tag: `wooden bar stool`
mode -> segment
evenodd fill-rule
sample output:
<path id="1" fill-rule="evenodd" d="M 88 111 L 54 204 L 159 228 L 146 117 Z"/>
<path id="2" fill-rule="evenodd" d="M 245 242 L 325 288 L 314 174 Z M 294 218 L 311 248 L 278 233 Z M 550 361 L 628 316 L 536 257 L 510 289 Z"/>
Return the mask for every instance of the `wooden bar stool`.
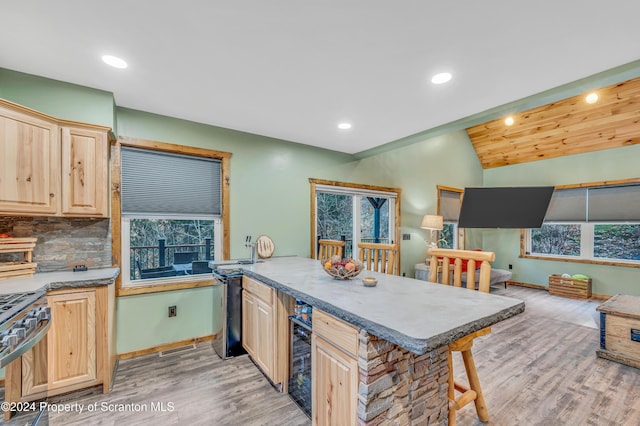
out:
<path id="1" fill-rule="evenodd" d="M 477 337 L 491 333 L 491 328 L 487 327 L 459 339 L 449 345 L 448 361 L 449 369 L 449 388 L 448 392 L 449 406 L 449 426 L 456 426 L 456 412 L 463 407 L 473 401 L 475 405 L 478 418 L 484 422 L 490 421 L 472 353 L 473 340 Z M 491 252 L 429 248 L 428 253 L 430 263 L 429 270 L 429 281 L 457 287 L 462 287 L 463 263 L 466 263 L 466 287 L 471 290 L 476 290 L 488 293 L 490 288 L 490 282 L 491 262 L 495 261 L 495 254 Z M 452 352 L 461 352 L 469 384 L 468 386 L 454 380 L 454 374 Z M 477 287 L 475 280 L 476 262 L 480 262 L 480 273 Z M 456 390 L 462 394 L 456 397 Z"/>
<path id="2" fill-rule="evenodd" d="M 318 253 L 317 260 L 326 259 L 330 259 L 334 256 L 338 256 L 342 259 L 343 251 L 345 245 L 345 241 L 336 240 L 320 239 L 318 242 Z"/>
<path id="3" fill-rule="evenodd" d="M 365 243 L 358 243 L 359 253 L 359 260 L 364 264 L 365 269 L 383 273 L 399 275 L 399 269 L 396 265 L 396 260 L 397 246 L 393 244 Z"/>

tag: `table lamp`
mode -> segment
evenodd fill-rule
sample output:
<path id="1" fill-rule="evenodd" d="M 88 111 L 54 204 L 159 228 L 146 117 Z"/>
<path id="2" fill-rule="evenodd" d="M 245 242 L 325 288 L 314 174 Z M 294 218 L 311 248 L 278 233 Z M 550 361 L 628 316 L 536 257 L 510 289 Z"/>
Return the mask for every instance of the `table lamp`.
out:
<path id="1" fill-rule="evenodd" d="M 430 230 L 429 240 L 425 240 L 425 242 L 429 248 L 433 248 L 437 247 L 437 243 L 434 237 L 434 232 L 439 231 L 443 229 L 443 217 L 438 215 L 424 215 L 421 224 L 421 228 Z"/>

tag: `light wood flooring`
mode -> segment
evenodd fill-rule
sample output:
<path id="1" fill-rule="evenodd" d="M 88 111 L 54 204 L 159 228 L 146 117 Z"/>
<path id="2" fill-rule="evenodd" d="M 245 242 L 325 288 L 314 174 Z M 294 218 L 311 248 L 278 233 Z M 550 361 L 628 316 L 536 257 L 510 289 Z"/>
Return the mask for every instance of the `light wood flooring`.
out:
<path id="1" fill-rule="evenodd" d="M 549 295 L 546 291 L 511 286 L 491 292 L 525 300 L 525 313 L 491 327 L 493 333 L 475 340 L 473 351 L 491 420 L 484 424 L 477 419 L 474 406 L 470 404 L 458 413 L 458 424 L 463 425 L 525 425 L 548 426 L 561 425 L 578 426 L 587 425 L 640 426 L 640 370 L 599 358 L 594 354 L 599 345 L 599 313 L 594 309 L 602 302 L 575 300 Z M 464 379 L 464 369 L 461 358 L 454 358 L 456 378 Z"/>
<path id="2" fill-rule="evenodd" d="M 600 341 L 595 308 L 601 302 L 572 300 L 548 295 L 545 291 L 510 286 L 506 289 L 491 289 L 494 293 L 522 299 L 527 305 L 524 313 L 494 326 L 490 335 L 477 339 L 474 352 L 491 419 L 489 423 L 478 422 L 472 403 L 458 413 L 458 425 L 545 425 L 605 425 L 640 426 L 640 370 L 598 358 L 594 355 Z M 105 404 L 125 404 L 138 403 L 147 407 L 147 411 L 78 412 L 48 413 L 39 425 L 310 425 L 309 419 L 284 395 L 276 392 L 246 356 L 222 361 L 215 355 L 209 343 L 202 343 L 196 349 L 169 356 L 150 355 L 120 362 L 113 390 L 108 396 L 92 391 L 51 399 L 52 403 Z M 175 405 L 172 412 L 152 411 L 151 402 Z M 29 418 L 23 415 L 14 417 L 7 425 L 24 425 Z M 456 374 L 464 376 L 461 360 L 454 357 Z"/>

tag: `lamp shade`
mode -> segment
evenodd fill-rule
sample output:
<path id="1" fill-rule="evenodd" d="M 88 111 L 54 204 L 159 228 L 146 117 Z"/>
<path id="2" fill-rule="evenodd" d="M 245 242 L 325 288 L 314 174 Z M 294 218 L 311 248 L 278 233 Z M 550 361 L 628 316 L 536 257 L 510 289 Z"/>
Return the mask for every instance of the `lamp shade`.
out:
<path id="1" fill-rule="evenodd" d="M 421 228 L 425 229 L 438 230 L 443 230 L 443 217 L 436 215 L 424 215 L 421 224 Z"/>

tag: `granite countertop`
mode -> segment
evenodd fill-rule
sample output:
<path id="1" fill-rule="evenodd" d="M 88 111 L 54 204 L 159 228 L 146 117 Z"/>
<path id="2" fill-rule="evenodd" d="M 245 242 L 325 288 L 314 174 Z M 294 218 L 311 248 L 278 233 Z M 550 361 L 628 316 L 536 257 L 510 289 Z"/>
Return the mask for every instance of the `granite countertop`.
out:
<path id="1" fill-rule="evenodd" d="M 46 291 L 69 288 L 94 287 L 112 285 L 120 272 L 119 268 L 115 267 L 113 268 L 102 268 L 79 272 L 68 271 L 48 272 L 37 273 L 29 277 L 25 277 L 9 278 L 0 280 L 0 294 L 35 291 L 40 290 Z"/>
<path id="2" fill-rule="evenodd" d="M 525 307 L 521 300 L 392 275 L 364 271 L 355 279 L 344 281 L 334 279 L 324 272 L 319 262 L 312 259 L 297 257 L 271 258 L 264 262 L 248 265 L 235 265 L 242 267 L 245 274 L 328 313 L 417 354 L 422 354 L 452 342 L 464 336 L 523 312 Z M 377 287 L 364 287 L 361 278 L 372 275 L 378 279 Z"/>

